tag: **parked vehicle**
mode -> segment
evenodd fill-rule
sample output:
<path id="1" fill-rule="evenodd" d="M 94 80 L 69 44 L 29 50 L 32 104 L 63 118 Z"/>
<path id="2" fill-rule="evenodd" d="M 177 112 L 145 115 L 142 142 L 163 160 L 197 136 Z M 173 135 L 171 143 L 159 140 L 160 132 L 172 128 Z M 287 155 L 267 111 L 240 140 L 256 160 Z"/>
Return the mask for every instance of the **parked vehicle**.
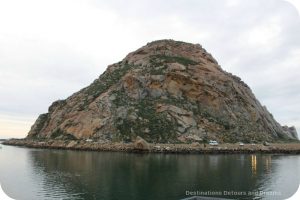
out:
<path id="1" fill-rule="evenodd" d="M 209 143 L 209 145 L 216 146 L 218 145 L 218 142 L 214 140 L 210 140 Z"/>
<path id="2" fill-rule="evenodd" d="M 270 143 L 266 142 L 263 142 L 263 145 L 266 146 L 270 146 Z"/>
<path id="3" fill-rule="evenodd" d="M 244 146 L 244 143 L 243 142 L 239 142 L 239 146 Z"/>

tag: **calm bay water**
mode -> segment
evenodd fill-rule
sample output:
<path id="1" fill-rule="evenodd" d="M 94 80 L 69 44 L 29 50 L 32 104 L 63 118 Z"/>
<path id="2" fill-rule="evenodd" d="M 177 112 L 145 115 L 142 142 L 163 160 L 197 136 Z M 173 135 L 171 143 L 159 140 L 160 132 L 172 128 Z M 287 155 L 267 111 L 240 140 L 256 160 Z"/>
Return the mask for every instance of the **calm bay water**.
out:
<path id="1" fill-rule="evenodd" d="M 87 199 L 154 200 L 176 200 L 189 197 L 196 192 L 225 198 L 242 199 L 284 199 L 295 193 L 299 185 L 300 175 L 300 156 L 288 155 L 180 155 L 154 154 L 141 154 L 106 152 L 85 152 L 61 150 L 47 150 L 22 148 L 2 145 L 0 152 L 0 180 L 3 190 L 11 197 L 18 200 L 65 199 Z"/>

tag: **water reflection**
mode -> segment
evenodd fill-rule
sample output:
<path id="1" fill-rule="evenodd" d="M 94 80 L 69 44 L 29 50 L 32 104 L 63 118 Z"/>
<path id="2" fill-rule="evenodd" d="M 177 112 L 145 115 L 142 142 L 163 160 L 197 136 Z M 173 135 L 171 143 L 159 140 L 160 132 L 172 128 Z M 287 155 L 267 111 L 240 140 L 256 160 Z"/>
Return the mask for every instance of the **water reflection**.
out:
<path id="1" fill-rule="evenodd" d="M 134 154 L 103 152 L 85 152 L 50 150 L 35 150 L 21 149 L 27 152 L 25 161 L 28 165 L 25 170 L 23 165 L 18 166 L 20 171 L 26 171 L 28 177 L 30 177 L 28 187 L 32 187 L 37 188 L 35 193 L 27 199 L 123 199 L 127 200 L 142 199 L 178 199 L 186 197 L 186 191 L 221 191 L 224 195 L 224 191 L 242 191 L 246 192 L 253 191 L 253 193 L 247 194 L 241 194 L 237 196 L 222 196 L 228 198 L 251 199 L 255 198 L 272 199 L 282 199 L 289 196 L 296 191 L 299 181 L 297 164 L 299 160 L 299 156 L 253 155 L 174 155 L 152 154 Z M 277 197 L 259 194 L 259 191 L 278 191 L 282 194 Z M 7 173 L 12 173 L 6 168 Z M 23 156 L 19 152 L 18 156 Z M 16 181 L 15 185 L 19 185 Z"/>
<path id="2" fill-rule="evenodd" d="M 265 161 L 265 169 L 266 173 L 271 173 L 271 167 L 272 157 L 270 156 L 266 156 Z"/>
<path id="3" fill-rule="evenodd" d="M 256 155 L 251 155 L 251 161 L 252 173 L 255 177 L 256 174 L 257 166 L 257 160 Z"/>
<path id="4" fill-rule="evenodd" d="M 269 172 L 265 174 L 265 169 L 269 170 L 271 163 L 271 156 L 252 155 L 153 155 L 116 153 L 78 152 L 67 151 L 32 151 L 31 154 L 33 169 L 42 169 L 46 179 L 44 188 L 48 188 L 52 185 L 63 184 L 63 188 L 70 194 L 76 194 L 78 198 L 91 199 L 119 199 L 120 196 L 123 199 L 156 199 L 177 199 L 184 196 L 185 190 L 196 191 L 254 191 L 261 188 L 262 182 L 271 178 Z M 245 198 L 251 198 L 254 196 L 240 195 Z M 251 157 L 251 166 L 249 160 L 249 156 Z"/>

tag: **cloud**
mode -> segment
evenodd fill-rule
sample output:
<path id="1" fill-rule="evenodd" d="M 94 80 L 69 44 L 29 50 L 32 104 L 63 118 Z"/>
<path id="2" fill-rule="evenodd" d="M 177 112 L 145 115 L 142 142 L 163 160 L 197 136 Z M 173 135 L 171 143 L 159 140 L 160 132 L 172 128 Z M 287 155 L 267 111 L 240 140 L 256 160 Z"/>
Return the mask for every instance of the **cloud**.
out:
<path id="1" fill-rule="evenodd" d="M 300 21 L 298 13 L 294 7 L 285 1 L 277 0 L 255 0 L 251 1 L 235 0 L 168 0 L 164 1 L 156 0 L 134 0 L 128 1 L 114 0 L 108 1 L 84 0 L 26 0 L 0 1 L 0 108 L 1 120 L 0 137 L 16 131 L 11 123 L 7 123 L 6 129 L 2 128 L 7 120 L 32 124 L 39 113 L 46 112 L 48 107 L 54 100 L 65 98 L 90 83 L 104 71 L 107 65 L 119 61 L 128 53 L 153 40 L 168 38 L 202 44 L 208 51 L 212 53 L 225 70 L 240 76 L 251 88 L 261 102 L 266 105 L 280 123 L 291 125 L 295 124 L 300 131 L 300 108 L 297 104 L 300 100 L 299 92 L 300 80 L 299 60 L 300 48 Z M 21 125 L 17 133 L 24 137 L 29 128 Z M 20 120 L 15 120 L 15 116 L 21 116 Z"/>

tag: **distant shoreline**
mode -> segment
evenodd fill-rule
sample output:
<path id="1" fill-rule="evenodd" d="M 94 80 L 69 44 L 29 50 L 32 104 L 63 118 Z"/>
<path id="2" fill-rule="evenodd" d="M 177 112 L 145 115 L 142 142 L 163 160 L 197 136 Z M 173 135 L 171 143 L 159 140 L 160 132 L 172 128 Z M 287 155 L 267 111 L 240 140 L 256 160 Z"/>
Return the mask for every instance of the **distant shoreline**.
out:
<path id="1" fill-rule="evenodd" d="M 175 153 L 188 154 L 192 153 L 199 154 L 251 154 L 255 153 L 284 154 L 300 154 L 300 143 L 274 143 L 267 146 L 260 144 L 250 145 L 252 144 L 245 144 L 244 146 L 240 146 L 237 144 L 221 144 L 217 146 L 213 146 L 196 143 L 188 144 L 153 144 L 149 143 L 147 148 L 138 148 L 132 143 L 107 143 L 89 142 L 82 140 L 51 140 L 43 141 L 39 140 L 19 139 L 12 139 L 5 141 L 1 144 L 7 145 L 28 147 L 30 148 L 53 149 L 79 150 L 86 151 L 103 151 L 126 152 L 131 152 L 154 153 Z"/>

